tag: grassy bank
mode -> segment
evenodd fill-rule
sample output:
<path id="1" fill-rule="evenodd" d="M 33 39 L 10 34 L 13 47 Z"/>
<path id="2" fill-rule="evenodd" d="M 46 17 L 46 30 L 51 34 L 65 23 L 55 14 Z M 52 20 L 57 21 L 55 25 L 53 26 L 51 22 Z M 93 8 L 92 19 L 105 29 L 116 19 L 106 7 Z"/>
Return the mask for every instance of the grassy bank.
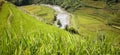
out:
<path id="1" fill-rule="evenodd" d="M 100 55 L 98 54 L 105 55 L 118 55 L 120 54 L 119 36 L 120 38 L 119 33 L 114 32 L 116 31 L 110 31 L 113 30 L 111 27 L 105 26 L 105 29 L 102 29 L 105 31 L 99 31 L 97 32 L 98 29 L 102 27 L 100 26 L 104 26 L 105 25 L 101 22 L 86 15 L 81 14 L 77 13 L 73 13 L 76 15 L 75 18 L 76 24 L 80 29 L 81 35 L 72 34 L 64 30 L 62 30 L 53 26 L 48 25 L 42 22 L 41 22 L 28 14 L 21 11 L 15 6 L 9 3 L 5 3 L 2 7 L 1 11 L 0 12 L 0 48 L 0 55 L 36 55 L 72 55 Z"/>

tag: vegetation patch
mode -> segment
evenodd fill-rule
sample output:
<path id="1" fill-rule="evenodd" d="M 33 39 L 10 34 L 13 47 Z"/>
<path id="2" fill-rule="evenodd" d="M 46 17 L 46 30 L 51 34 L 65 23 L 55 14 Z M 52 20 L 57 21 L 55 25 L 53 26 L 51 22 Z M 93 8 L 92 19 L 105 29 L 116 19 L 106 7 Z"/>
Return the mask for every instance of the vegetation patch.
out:
<path id="1" fill-rule="evenodd" d="M 27 6 L 22 6 L 22 8 L 36 16 L 41 17 L 40 19 L 41 21 L 46 23 L 51 24 L 53 23 L 55 17 L 54 17 L 55 15 L 55 11 L 52 9 L 48 7 L 41 5 L 29 5 Z"/>
<path id="2" fill-rule="evenodd" d="M 120 31 L 107 25 L 103 22 L 99 20 L 97 19 L 99 19 L 103 20 L 101 16 L 94 16 L 89 14 L 83 13 L 79 10 L 77 10 L 74 12 L 72 12 L 73 16 L 71 20 L 72 22 L 73 27 L 71 27 L 68 31 L 74 32 L 73 33 L 70 33 L 66 31 L 55 27 L 44 23 L 36 19 L 33 15 L 27 13 L 20 10 L 14 5 L 10 3 L 6 2 L 2 5 L 2 7 L 0 13 L 0 55 L 119 55 L 120 53 L 120 40 L 119 42 L 120 36 Z M 43 12 L 41 12 L 40 10 L 42 9 L 36 9 L 35 10 L 36 6 L 29 7 L 25 6 L 24 8 L 30 10 L 30 12 L 28 13 L 38 14 L 42 17 L 43 16 L 48 16 L 44 13 L 47 13 L 47 11 Z M 51 15 L 54 15 L 53 11 L 47 7 L 45 8 L 51 11 Z M 81 35 L 75 34 L 73 34 L 75 31 L 77 34 L 77 30 L 80 34 Z M 40 13 L 34 12 L 36 11 L 40 11 L 40 12 L 42 13 Z M 40 6 L 36 7 L 39 8 L 39 7 Z M 27 1 L 29 0 L 25 0 Z M 108 18 L 107 16 L 106 18 Z"/>

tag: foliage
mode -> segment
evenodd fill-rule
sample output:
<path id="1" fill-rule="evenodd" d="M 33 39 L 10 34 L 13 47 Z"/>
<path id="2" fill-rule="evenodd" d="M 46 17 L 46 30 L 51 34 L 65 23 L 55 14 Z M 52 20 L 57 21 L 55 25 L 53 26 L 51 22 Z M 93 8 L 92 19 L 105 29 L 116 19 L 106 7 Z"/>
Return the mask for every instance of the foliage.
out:
<path id="1" fill-rule="evenodd" d="M 9 1 L 16 4 L 17 5 L 26 5 L 36 3 L 37 4 L 39 3 L 42 4 L 40 3 L 44 4 L 42 3 L 47 4 L 57 5 L 61 6 L 67 10 L 72 11 L 73 11 L 81 6 L 81 0 L 7 0 Z"/>
<path id="2" fill-rule="evenodd" d="M 36 4 L 47 4 L 58 5 L 64 8 L 65 10 L 70 11 L 74 11 L 82 6 L 90 6 L 88 5 L 89 4 L 82 2 L 86 0 L 7 0 L 17 5 L 23 5 Z M 112 6 L 110 5 L 116 4 L 120 2 L 119 0 L 93 0 L 94 1 L 104 1 L 107 5 L 108 6 Z M 91 1 L 93 1 L 91 0 L 89 0 Z"/>
<path id="3" fill-rule="evenodd" d="M 61 0 L 63 1 L 59 0 L 48 0 L 44 2 L 39 2 L 41 3 L 45 3 L 49 4 L 58 5 L 69 11 L 73 11 L 81 6 L 81 0 Z M 41 0 L 41 1 L 42 1 L 43 0 Z"/>
<path id="4" fill-rule="evenodd" d="M 19 10 L 14 6 L 8 3 L 6 3 L 2 6 L 2 10 L 0 12 L 0 20 L 3 20 L 0 23 L 0 55 L 119 55 L 120 53 L 120 49 L 118 44 L 119 42 L 119 37 L 118 35 L 112 31 L 108 31 L 106 30 L 107 35 L 103 32 L 97 32 L 98 33 L 97 35 L 92 35 L 96 32 L 94 31 L 91 33 L 93 34 L 88 35 L 88 36 L 86 39 L 84 35 L 81 36 L 73 34 L 70 34 L 70 33 L 60 29 L 56 28 L 56 27 L 45 24 L 37 20 L 33 17 L 29 15 L 24 13 Z M 76 22 L 80 20 L 78 19 L 81 18 L 81 23 L 83 23 L 85 25 L 89 25 L 94 21 L 94 22 L 99 24 L 99 21 L 95 20 L 91 18 L 86 18 L 86 16 L 77 14 L 78 16 L 78 18 L 76 18 Z M 87 34 L 88 30 L 89 29 L 95 29 L 95 27 L 91 28 L 88 26 L 87 27 L 88 29 L 85 31 L 87 36 Z M 104 39 L 100 40 L 96 38 L 97 37 L 104 37 L 102 36 L 106 37 Z M 85 28 L 85 26 L 81 26 L 84 28 Z M 83 22 L 86 21 L 88 22 Z M 77 24 L 79 24 L 78 22 Z M 82 28 L 81 30 L 83 30 Z M 94 37 L 92 36 L 96 36 Z"/>
<path id="5" fill-rule="evenodd" d="M 53 24 L 54 20 L 55 11 L 53 9 L 46 6 L 40 5 L 30 5 L 26 6 L 21 6 L 21 8 L 23 8 L 25 12 L 31 13 L 33 16 L 37 16 L 39 20 L 48 24 Z"/>

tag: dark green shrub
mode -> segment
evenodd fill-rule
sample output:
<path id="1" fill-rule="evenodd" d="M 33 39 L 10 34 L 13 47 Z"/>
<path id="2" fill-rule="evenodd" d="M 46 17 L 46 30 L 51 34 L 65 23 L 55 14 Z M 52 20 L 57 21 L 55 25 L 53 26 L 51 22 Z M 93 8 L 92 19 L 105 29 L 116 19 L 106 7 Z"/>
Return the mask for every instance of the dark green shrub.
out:
<path id="1" fill-rule="evenodd" d="M 73 27 L 69 27 L 67 25 L 65 29 L 71 33 L 74 34 L 79 34 L 78 30 Z"/>

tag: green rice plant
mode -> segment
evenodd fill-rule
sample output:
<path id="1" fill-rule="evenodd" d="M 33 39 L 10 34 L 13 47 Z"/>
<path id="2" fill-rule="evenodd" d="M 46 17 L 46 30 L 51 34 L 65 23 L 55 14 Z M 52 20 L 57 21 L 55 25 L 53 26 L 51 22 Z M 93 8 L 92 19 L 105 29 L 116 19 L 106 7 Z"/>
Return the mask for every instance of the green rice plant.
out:
<path id="1" fill-rule="evenodd" d="M 78 15 L 79 13 L 75 14 L 79 16 L 77 16 L 75 22 L 81 29 L 81 35 L 73 34 L 70 33 L 64 30 L 62 30 L 53 26 L 51 26 L 39 21 L 33 17 L 28 14 L 25 13 L 16 8 L 17 7 L 9 3 L 5 3 L 2 7 L 2 9 L 0 12 L 0 55 L 118 55 L 120 54 L 119 41 L 119 33 L 117 33 L 114 31 L 112 30 L 116 30 L 107 26 L 104 27 L 108 28 L 103 31 L 92 31 L 94 30 L 98 30 L 94 28 L 99 26 L 99 24 L 102 24 L 103 27 L 104 25 L 104 24 L 83 14 L 82 15 Z M 81 23 L 79 24 L 84 24 L 84 25 L 80 27 L 81 26 L 77 23 L 80 18 Z M 10 20 L 8 20 L 8 16 L 9 16 L 12 11 L 12 15 Z M 11 26 L 10 24 L 9 26 L 7 21 L 10 21 Z M 90 26 L 92 26 L 93 29 L 91 30 Z M 93 24 L 94 22 L 98 24 L 94 24 Z M 88 25 L 87 24 L 90 24 L 92 25 Z M 86 25 L 88 26 L 87 27 L 86 29 Z M 84 35 L 82 34 L 87 33 Z M 88 22 L 83 22 L 86 21 Z M 82 19 L 83 18 L 85 19 Z"/>

